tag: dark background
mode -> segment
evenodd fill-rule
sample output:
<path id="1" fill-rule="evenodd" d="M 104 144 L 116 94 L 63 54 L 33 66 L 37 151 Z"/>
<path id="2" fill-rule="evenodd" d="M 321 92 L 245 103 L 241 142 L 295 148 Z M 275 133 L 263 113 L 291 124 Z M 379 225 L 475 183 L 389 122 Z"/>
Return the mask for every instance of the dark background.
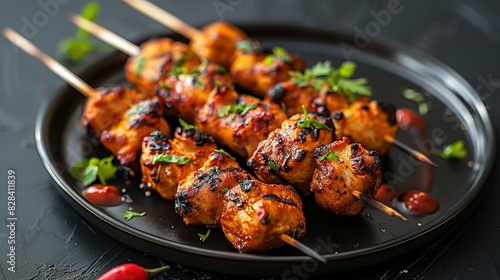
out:
<path id="1" fill-rule="evenodd" d="M 17 273 L 7 271 L 7 222 L 0 227 L 1 279 L 93 279 L 115 266 L 127 262 L 134 262 L 147 267 L 157 267 L 165 262 L 123 245 L 82 220 L 56 188 L 40 161 L 35 147 L 33 133 L 36 113 L 43 102 L 49 102 L 65 83 L 33 58 L 14 48 L 5 38 L 0 37 L 0 188 L 1 196 L 0 217 L 6 222 L 6 194 L 7 170 L 11 169 L 16 171 L 17 241 Z M 446 63 L 459 73 L 476 89 L 487 106 L 497 129 L 500 122 L 500 32 L 500 3 L 495 0 L 471 1 L 406 1 L 400 1 L 404 11 L 392 17 L 390 23 L 382 29 L 377 39 L 392 38 L 414 46 Z M 486 197 L 471 218 L 466 219 L 453 231 L 430 247 L 430 252 L 423 248 L 407 255 L 365 270 L 344 274 L 340 278 L 379 279 L 407 278 L 440 279 L 500 279 L 500 205 L 499 172 L 493 172 Z M 180 1 L 153 1 L 197 27 L 220 18 L 237 24 L 254 23 L 293 23 L 326 30 L 342 29 L 352 32 L 356 26 L 363 26 L 374 18 L 371 12 L 387 8 L 387 1 L 268 1 L 230 0 Z M 57 57 L 56 47 L 61 38 L 74 35 L 76 29 L 67 19 L 68 14 L 81 11 L 86 1 L 57 0 L 24 1 L 4 0 L 0 5 L 0 27 L 9 26 L 28 37 L 33 43 L 52 56 Z M 133 42 L 149 34 L 157 34 L 164 31 L 163 27 L 120 2 L 121 1 L 100 1 L 101 10 L 98 22 Z M 163 279 L 232 279 L 233 277 L 198 271 L 172 264 L 173 268 Z M 71 70 L 78 72 L 95 62 L 102 53 L 90 56 L 79 64 L 67 64 Z M 57 3 L 57 10 L 52 15 L 44 11 L 43 3 Z"/>

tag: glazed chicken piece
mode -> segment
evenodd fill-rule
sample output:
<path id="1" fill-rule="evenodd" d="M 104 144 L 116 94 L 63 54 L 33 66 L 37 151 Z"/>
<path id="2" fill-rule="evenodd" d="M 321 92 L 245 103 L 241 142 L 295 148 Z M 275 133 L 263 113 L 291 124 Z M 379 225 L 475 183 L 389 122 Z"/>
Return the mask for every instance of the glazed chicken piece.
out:
<path id="1" fill-rule="evenodd" d="M 224 87 L 233 88 L 232 78 L 225 69 L 220 66 L 213 64 L 201 64 L 188 73 L 181 73 L 176 76 L 172 75 L 161 85 L 172 85 L 158 88 L 157 93 L 164 101 L 166 105 L 169 114 L 178 116 L 190 123 L 194 122 L 197 113 L 203 105 L 207 102 L 210 92 L 219 87 Z"/>
<path id="2" fill-rule="evenodd" d="M 103 131 L 108 130 L 122 119 L 123 115 L 131 106 L 131 105 L 147 98 L 146 94 L 134 89 L 130 89 L 119 86 L 112 86 L 114 87 L 101 88 L 96 90 L 94 95 L 91 95 L 86 101 L 81 119 L 81 124 L 87 133 L 88 136 L 99 139 Z"/>
<path id="3" fill-rule="evenodd" d="M 170 127 L 163 117 L 163 105 L 157 97 L 145 100 L 132 105 L 125 113 L 122 113 L 122 118 L 108 130 L 104 130 L 100 136 L 100 140 L 104 147 L 113 153 L 119 161 L 121 165 L 129 169 L 132 176 L 139 169 L 137 160 L 140 153 L 143 138 L 152 132 L 158 130 L 166 135 L 170 135 Z M 104 119 L 100 119 L 102 122 Z"/>
<path id="4" fill-rule="evenodd" d="M 261 252 L 286 245 L 279 237 L 282 233 L 296 238 L 301 238 L 305 236 L 306 232 L 306 228 L 305 217 L 302 211 L 302 202 L 299 196 L 292 186 L 266 184 L 256 180 L 248 180 L 239 182 L 239 185 L 229 190 L 224 197 L 224 207 L 220 222 L 224 233 L 226 237 L 238 251 L 245 253 L 252 252 Z"/>
<path id="5" fill-rule="evenodd" d="M 319 146 L 333 142 L 332 121 L 328 118 L 309 113 L 309 118 L 319 122 L 326 128 L 300 127 L 298 122 L 304 119 L 304 114 L 298 114 L 283 122 L 281 128 L 272 132 L 267 139 L 261 142 L 247 163 L 250 168 L 254 170 L 256 176 L 261 180 L 268 183 L 287 184 L 294 186 L 299 190 L 305 193 L 309 192 L 309 186 L 314 169 L 313 160 L 314 151 Z"/>
<path id="6" fill-rule="evenodd" d="M 237 185 L 240 181 L 251 179 L 250 175 L 240 167 L 236 160 L 226 153 L 217 149 L 210 156 L 203 166 L 197 171 L 180 182 L 175 198 L 175 211 L 182 217 L 185 224 L 216 226 L 220 225 L 220 220 L 223 208 L 223 199 L 225 193 Z"/>
<path id="7" fill-rule="evenodd" d="M 229 69 L 235 83 L 244 88 L 250 91 L 256 96 L 260 98 L 264 98 L 269 89 L 277 83 L 289 80 L 289 71 L 303 71 L 305 66 L 304 62 L 297 56 L 286 52 L 283 48 L 275 47 L 271 50 L 266 50 L 259 48 L 253 48 L 257 44 L 247 41 L 243 41 L 238 44 L 239 47 L 235 52 L 232 64 Z"/>
<path id="8" fill-rule="evenodd" d="M 240 95 L 236 92 L 226 87 L 217 88 L 210 93 L 207 103 L 200 109 L 195 122 L 197 127 L 203 132 L 214 137 L 216 141 L 230 149 L 242 157 L 245 158 L 253 154 L 259 143 L 267 138 L 270 133 L 279 127 L 282 122 L 286 119 L 286 115 L 277 104 L 266 101 L 262 101 L 254 97 L 246 95 Z"/>
<path id="9" fill-rule="evenodd" d="M 152 132 L 149 136 L 145 137 L 142 143 L 141 165 L 142 177 L 141 181 L 146 190 L 151 190 L 155 191 L 163 198 L 169 200 L 173 200 L 179 184 L 181 180 L 189 176 L 201 167 L 208 158 L 211 152 L 216 149 L 213 138 L 195 129 L 187 129 L 177 128 L 173 139 L 169 141 L 163 132 L 157 131 Z"/>
<path id="10" fill-rule="evenodd" d="M 189 49 L 188 45 L 181 42 L 176 42 L 169 38 L 162 38 L 147 41 L 141 45 L 141 53 L 137 56 L 129 58 L 125 66 L 125 74 L 128 81 L 132 84 L 150 95 L 149 97 L 153 97 L 160 81 L 165 79 L 175 69 L 179 72 L 182 66 L 189 71 L 198 66 L 201 62 L 197 56 Z"/>
<path id="11" fill-rule="evenodd" d="M 329 86 L 325 85 L 322 89 L 318 91 L 312 86 L 300 86 L 290 80 L 289 81 L 281 82 L 270 88 L 265 97 L 265 99 L 280 104 L 287 115 L 290 116 L 302 113 L 301 105 L 304 105 L 309 112 L 316 112 L 323 115 L 328 115 L 332 112 L 344 109 L 349 105 L 348 99 L 340 93 L 330 92 L 328 90 Z"/>
<path id="12" fill-rule="evenodd" d="M 395 115 L 396 110 L 394 106 L 381 103 L 375 100 L 371 101 L 367 98 L 362 98 L 355 102 L 349 107 L 343 110 L 332 113 L 332 117 L 336 131 L 336 139 L 341 139 L 343 135 L 350 137 L 354 142 L 361 143 L 367 150 L 375 150 L 379 156 L 383 157 L 392 146 L 383 139 L 385 135 L 391 136 L 395 138 L 398 131 L 397 121 Z"/>
<path id="13" fill-rule="evenodd" d="M 352 143 L 346 136 L 342 140 L 338 140 L 330 144 L 321 146 L 316 149 L 314 156 L 314 162 L 315 168 L 313 178 L 311 184 L 311 190 L 314 194 L 317 202 L 321 207 L 338 215 L 342 215 L 351 216 L 359 214 L 365 207 L 365 202 L 355 197 L 352 193 L 354 189 L 373 198 L 381 186 L 383 167 L 380 159 L 375 151 L 368 151 L 357 143 Z"/>
<path id="14" fill-rule="evenodd" d="M 202 35 L 193 38 L 190 43 L 191 48 L 195 51 L 198 56 L 204 58 L 210 62 L 220 65 L 228 69 L 235 51 L 237 42 L 248 39 L 247 35 L 243 31 L 236 27 L 227 23 L 219 21 L 206 26 L 202 30 Z"/>

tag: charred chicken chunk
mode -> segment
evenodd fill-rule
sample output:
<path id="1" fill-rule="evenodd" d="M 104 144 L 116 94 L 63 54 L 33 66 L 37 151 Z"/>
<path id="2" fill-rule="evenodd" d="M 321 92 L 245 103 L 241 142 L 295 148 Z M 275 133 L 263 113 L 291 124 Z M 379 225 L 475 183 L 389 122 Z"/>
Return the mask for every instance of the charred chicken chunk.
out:
<path id="1" fill-rule="evenodd" d="M 175 198 L 175 211 L 182 217 L 185 224 L 206 225 L 215 226 L 219 226 L 223 207 L 224 194 L 237 185 L 240 181 L 251 179 L 250 175 L 240 167 L 236 160 L 226 153 L 217 149 L 211 154 L 209 158 L 200 169 L 180 182 Z"/>
<path id="2" fill-rule="evenodd" d="M 194 37 L 191 41 L 190 46 L 196 53 L 200 57 L 204 58 L 210 62 L 228 68 L 230 64 L 235 51 L 237 42 L 247 39 L 247 35 L 240 29 L 232 25 L 222 22 L 216 22 L 206 26 L 201 30 L 203 35 Z"/>
<path id="3" fill-rule="evenodd" d="M 277 129 L 286 118 L 285 114 L 278 105 L 267 101 L 262 101 L 254 97 L 246 95 L 240 95 L 236 92 L 226 87 L 221 87 L 214 90 L 210 95 L 207 102 L 198 113 L 195 123 L 200 130 L 205 133 L 213 136 L 221 144 L 228 147 L 242 157 L 246 158 L 254 152 L 260 142 L 268 137 L 269 133 Z"/>
<path id="4" fill-rule="evenodd" d="M 108 130 L 104 130 L 101 135 L 100 140 L 104 147 L 113 153 L 122 165 L 128 168 L 132 174 L 138 170 L 138 155 L 139 157 L 143 138 L 152 132 L 158 130 L 166 135 L 170 135 L 170 127 L 163 117 L 163 105 L 157 97 L 142 101 L 133 105 L 123 114 L 121 120 Z"/>
<path id="5" fill-rule="evenodd" d="M 159 81 L 168 77 L 173 69 L 183 67 L 190 70 L 202 63 L 197 56 L 192 52 L 186 44 L 174 41 L 169 38 L 161 38 L 147 41 L 141 45 L 141 53 L 137 56 L 129 58 L 125 66 L 125 72 L 127 80 L 136 87 L 154 96 L 155 89 L 158 85 Z"/>
<path id="6" fill-rule="evenodd" d="M 365 207 L 365 202 L 355 197 L 351 192 L 356 190 L 372 197 L 376 194 L 380 187 L 382 179 L 382 164 L 380 159 L 375 151 L 368 151 L 359 144 L 351 142 L 348 138 L 344 137 L 342 140 L 338 140 L 330 144 L 321 146 L 316 149 L 314 157 L 315 170 L 311 184 L 311 190 L 314 194 L 317 202 L 321 207 L 338 215 L 342 215 L 351 216 L 359 214 Z"/>
<path id="7" fill-rule="evenodd" d="M 169 200 L 173 200 L 180 181 L 193 173 L 201 167 L 208 158 L 210 154 L 216 147 L 213 138 L 194 129 L 185 129 L 177 128 L 174 139 L 168 140 L 162 132 L 156 131 L 145 137 L 142 143 L 141 167 L 142 175 L 141 181 L 147 189 L 155 190 L 162 198 Z"/>
<path id="8" fill-rule="evenodd" d="M 255 171 L 256 176 L 261 180 L 268 183 L 289 184 L 295 187 L 304 193 L 309 192 L 309 186 L 314 169 L 313 160 L 314 151 L 319 146 L 333 142 L 333 135 L 331 130 L 332 124 L 330 119 L 309 112 L 308 118 L 322 124 L 324 128 L 305 127 L 301 127 L 302 122 L 305 118 L 303 114 L 298 114 L 283 122 L 281 128 L 272 132 L 267 139 L 261 142 L 247 163 L 248 166 Z"/>
<path id="9" fill-rule="evenodd" d="M 127 110 L 131 107 L 133 103 L 136 103 L 147 98 L 145 94 L 138 90 L 125 88 L 120 86 L 115 86 L 96 90 L 94 94 L 87 99 L 81 119 L 81 124 L 85 129 L 88 136 L 99 139 L 103 131 L 108 130 L 115 124 L 119 122 Z"/>
<path id="10" fill-rule="evenodd" d="M 342 136 L 349 136 L 354 142 L 361 143 L 367 150 L 375 150 L 379 156 L 383 157 L 390 148 L 391 144 L 384 140 L 384 135 L 392 136 L 394 139 L 398 130 L 395 114 L 396 110 L 394 106 L 381 103 L 374 100 L 370 101 L 366 97 L 355 102 L 349 107 L 343 110 L 332 113 L 332 117 L 336 131 L 336 138 L 341 140 Z"/>
<path id="11" fill-rule="evenodd" d="M 266 184 L 256 180 L 247 180 L 239 182 L 239 185 L 229 190 L 224 197 L 224 207 L 221 219 L 221 226 L 226 237 L 238 251 L 245 253 L 250 252 L 261 252 L 286 245 L 279 237 L 282 233 L 297 238 L 301 238 L 305 236 L 306 232 L 305 218 L 302 209 L 302 202 L 299 196 L 291 186 Z"/>
<path id="12" fill-rule="evenodd" d="M 271 50 L 265 50 L 260 48 L 254 48 L 255 43 L 244 41 L 238 44 L 239 48 L 237 49 L 232 63 L 229 69 L 235 83 L 244 88 L 250 91 L 256 96 L 260 98 L 264 98 L 269 89 L 277 83 L 286 81 L 290 78 L 289 71 L 302 71 L 304 68 L 304 62 L 298 56 L 287 53 L 283 48 L 275 47 Z"/>
<path id="13" fill-rule="evenodd" d="M 178 116 L 191 123 L 195 121 L 196 114 L 203 105 L 207 102 L 210 92 L 216 88 L 223 87 L 233 88 L 232 79 L 225 69 L 220 66 L 213 64 L 202 64 L 189 72 L 181 73 L 177 75 L 171 75 L 157 90 L 157 94 L 163 99 L 170 114 Z"/>

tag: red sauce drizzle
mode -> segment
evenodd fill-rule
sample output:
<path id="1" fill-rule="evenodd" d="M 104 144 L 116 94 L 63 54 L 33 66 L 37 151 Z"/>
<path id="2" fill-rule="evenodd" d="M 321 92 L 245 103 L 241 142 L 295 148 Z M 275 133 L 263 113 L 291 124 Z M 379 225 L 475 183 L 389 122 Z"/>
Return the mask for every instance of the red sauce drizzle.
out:
<path id="1" fill-rule="evenodd" d="M 399 199 L 403 202 L 408 210 L 414 213 L 419 214 L 429 214 L 433 213 L 438 209 L 439 205 L 435 198 L 429 193 L 415 190 L 408 191 L 403 193 Z"/>
<path id="2" fill-rule="evenodd" d="M 86 188 L 82 192 L 84 197 L 91 203 L 95 205 L 102 206 L 113 206 L 118 205 L 122 203 L 122 196 L 120 192 L 116 187 L 112 186 L 105 185 L 99 184 L 93 184 Z"/>

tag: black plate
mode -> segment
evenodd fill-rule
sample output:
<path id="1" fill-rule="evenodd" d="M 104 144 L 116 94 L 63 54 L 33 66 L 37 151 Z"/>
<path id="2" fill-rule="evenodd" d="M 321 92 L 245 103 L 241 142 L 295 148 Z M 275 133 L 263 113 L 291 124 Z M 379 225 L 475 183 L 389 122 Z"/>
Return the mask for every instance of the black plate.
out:
<path id="1" fill-rule="evenodd" d="M 398 107 L 416 108 L 416 104 L 401 97 L 404 88 L 412 88 L 428 93 L 427 99 L 433 109 L 424 117 L 428 122 L 428 137 L 425 142 L 437 147 L 462 139 L 466 142 L 468 154 L 464 160 L 453 161 L 432 157 L 439 167 L 428 173 L 429 168 L 395 149 L 391 150 L 386 161 L 386 177 L 399 192 L 421 187 L 426 173 L 433 176 L 428 190 L 441 202 L 438 211 L 428 216 L 408 216 L 408 223 L 368 207 L 357 217 L 339 217 L 322 210 L 315 204 L 312 197 L 303 197 L 308 235 L 300 241 L 313 248 L 328 259 L 328 264 L 319 264 L 289 246 L 260 255 L 242 254 L 235 251 L 219 229 L 212 229 L 209 238 L 204 242 L 199 240 L 198 233 L 206 233 L 206 227 L 185 226 L 173 210 L 174 204 L 155 195 L 147 197 L 137 188 L 138 180 L 127 186 L 122 179 L 115 179 L 111 184 L 125 189 L 133 202 L 113 207 L 101 208 L 88 203 L 81 194 L 81 187 L 68 173 L 72 164 L 84 157 L 110 155 L 105 149 L 88 140 L 79 124 L 79 119 L 85 99 L 75 91 L 67 87 L 41 111 L 36 124 L 37 149 L 46 168 L 59 187 L 79 212 L 91 222 L 115 238 L 137 249 L 173 262 L 207 270 L 243 275 L 264 275 L 293 276 L 296 268 L 307 275 L 331 273 L 355 269 L 384 261 L 395 257 L 435 239 L 464 217 L 473 202 L 477 202 L 492 166 L 495 144 L 492 126 L 485 107 L 468 83 L 451 69 L 427 55 L 395 42 L 372 39 L 361 47 L 352 34 L 314 30 L 291 26 L 248 26 L 243 29 L 267 45 L 279 45 L 304 57 L 310 66 L 318 61 L 331 60 L 335 66 L 349 58 L 358 64 L 356 76 L 368 77 L 374 93 L 373 98 L 392 103 Z M 126 56 L 116 53 L 97 63 L 82 73 L 82 77 L 94 86 L 125 82 L 122 72 Z M 122 211 L 129 209 L 147 212 L 147 216 L 126 221 L 122 217 Z M 413 147 L 419 146 L 412 134 L 400 132 L 397 138 Z"/>

